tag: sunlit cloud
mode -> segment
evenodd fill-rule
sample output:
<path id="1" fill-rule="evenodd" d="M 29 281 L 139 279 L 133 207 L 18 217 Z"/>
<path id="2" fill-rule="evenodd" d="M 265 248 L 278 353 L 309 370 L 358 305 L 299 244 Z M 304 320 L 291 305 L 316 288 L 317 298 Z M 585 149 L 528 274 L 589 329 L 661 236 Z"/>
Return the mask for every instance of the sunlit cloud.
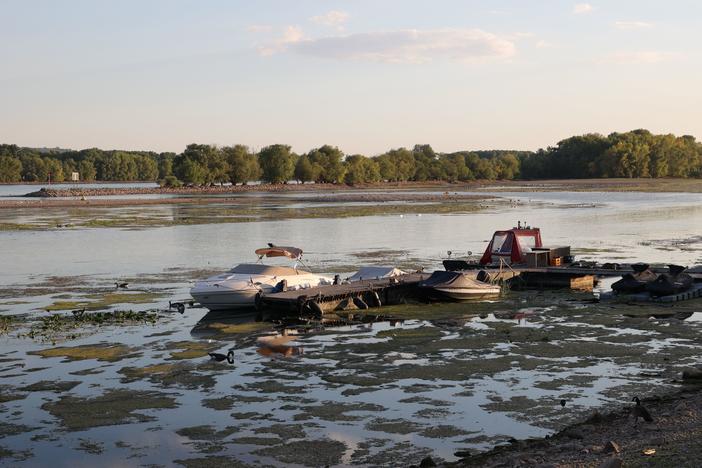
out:
<path id="1" fill-rule="evenodd" d="M 544 49 L 545 48 L 554 48 L 555 46 L 556 45 L 552 43 L 545 40 L 539 40 L 535 43 L 535 47 L 538 48 Z"/>
<path id="2" fill-rule="evenodd" d="M 271 43 L 258 47 L 258 53 L 263 56 L 270 56 L 285 50 L 291 45 L 304 39 L 304 32 L 300 27 L 291 25 L 285 28 L 280 39 Z"/>
<path id="3" fill-rule="evenodd" d="M 617 21 L 613 24 L 617 29 L 624 30 L 630 30 L 645 29 L 650 28 L 653 26 L 651 23 L 640 21 Z"/>
<path id="4" fill-rule="evenodd" d="M 492 60 L 508 59 L 516 53 L 516 47 L 510 39 L 477 29 L 452 29 L 422 30 L 411 29 L 405 30 L 385 31 L 353 34 L 341 36 L 330 36 L 312 39 L 301 39 L 285 43 L 285 47 L 277 51 L 286 51 L 322 58 L 344 60 L 360 60 L 391 63 L 425 63 L 437 59 L 444 59 L 459 62 L 474 62 Z"/>
<path id="5" fill-rule="evenodd" d="M 588 3 L 579 3 L 574 6 L 573 11 L 574 14 L 583 14 L 590 13 L 594 9 L 592 5 Z"/>
<path id="6" fill-rule="evenodd" d="M 678 52 L 656 51 L 620 51 L 608 55 L 599 61 L 601 63 L 627 65 L 650 64 L 655 64 L 663 62 L 675 61 L 683 59 L 684 55 Z"/>
<path id="7" fill-rule="evenodd" d="M 343 11 L 336 10 L 332 10 L 322 15 L 314 16 L 309 19 L 313 22 L 322 25 L 336 28 L 342 30 L 347 20 L 348 20 L 349 14 Z"/>

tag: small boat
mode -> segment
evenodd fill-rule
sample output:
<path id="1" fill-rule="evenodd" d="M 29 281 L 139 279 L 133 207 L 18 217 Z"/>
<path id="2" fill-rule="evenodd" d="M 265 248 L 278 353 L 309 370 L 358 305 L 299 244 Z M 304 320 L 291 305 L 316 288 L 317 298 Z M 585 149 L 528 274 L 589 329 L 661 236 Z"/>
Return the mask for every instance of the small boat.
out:
<path id="1" fill-rule="evenodd" d="M 482 282 L 462 272 L 454 271 L 436 271 L 426 280 L 419 283 L 419 289 L 428 300 L 438 300 L 461 301 L 494 298 L 500 295 L 501 290 L 499 286 Z"/>
<path id="2" fill-rule="evenodd" d="M 347 279 L 350 282 L 379 279 L 386 278 L 395 277 L 407 274 L 406 272 L 394 267 L 376 266 L 361 267 L 358 271 Z"/>
<path id="3" fill-rule="evenodd" d="M 658 275 L 650 270 L 649 264 L 640 263 L 630 265 L 635 273 L 627 273 L 621 277 L 623 278 L 612 284 L 612 289 L 618 293 L 628 294 L 644 292 L 647 288 L 647 285 L 657 279 Z"/>
<path id="4" fill-rule="evenodd" d="M 684 273 L 685 267 L 674 265 L 669 265 L 669 273 L 660 274 L 655 280 L 647 284 L 646 290 L 653 296 L 659 297 L 681 293 L 689 289 L 693 283 L 693 279 L 689 274 Z"/>
<path id="5" fill-rule="evenodd" d="M 240 264 L 225 273 L 210 277 L 204 280 L 197 282 L 190 292 L 193 299 L 209 310 L 252 309 L 256 304 L 256 298 L 259 293 L 270 293 L 276 291 L 305 289 L 321 285 L 332 284 L 333 279 L 298 269 L 297 263 L 293 266 L 278 266 L 256 263 L 254 264 Z M 263 258 L 278 257 L 284 257 L 294 260 L 301 260 L 303 250 L 293 247 L 280 247 L 269 244 L 268 248 L 257 249 L 255 253 L 259 256 L 259 263 Z"/>

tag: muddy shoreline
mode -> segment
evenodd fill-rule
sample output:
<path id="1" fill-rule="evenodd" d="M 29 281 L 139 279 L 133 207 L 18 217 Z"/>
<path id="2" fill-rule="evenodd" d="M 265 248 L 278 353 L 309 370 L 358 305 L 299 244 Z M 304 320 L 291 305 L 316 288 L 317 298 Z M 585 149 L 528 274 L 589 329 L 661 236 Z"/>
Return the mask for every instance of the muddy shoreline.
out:
<path id="1" fill-rule="evenodd" d="M 431 182 L 410 182 L 363 184 L 353 186 L 334 184 L 273 184 L 171 188 L 162 187 L 88 188 L 53 189 L 44 187 L 25 196 L 34 199 L 0 199 L 0 208 L 45 208 L 95 206 L 100 207 L 117 207 L 147 205 L 170 205 L 208 203 L 225 204 L 240 200 L 239 194 L 257 193 L 274 195 L 284 193 L 319 193 L 318 197 L 292 198 L 287 201 L 340 202 L 411 202 L 479 199 L 483 196 L 463 194 L 459 192 L 549 192 L 554 191 L 583 192 L 619 192 L 702 193 L 702 180 L 690 179 L 580 179 L 576 180 L 500 181 L 478 181 L 466 183 Z M 131 195 L 164 196 L 163 198 L 131 198 L 115 199 L 110 197 Z M 411 193 L 422 191 L 430 193 Z"/>
<path id="2" fill-rule="evenodd" d="M 610 179 L 559 179 L 537 180 L 498 180 L 494 181 L 480 180 L 465 182 L 425 181 L 385 182 L 350 185 L 322 183 L 290 184 L 212 185 L 214 186 L 168 187 L 80 188 L 53 189 L 43 184 L 33 183 L 41 189 L 24 195 L 40 198 L 129 195 L 198 195 L 261 192 L 279 193 L 284 192 L 328 192 L 370 190 L 435 190 L 458 191 L 485 190 L 522 191 L 632 191 L 702 193 L 702 179 L 686 179 L 664 178 L 659 179 L 641 178 L 612 178 Z M 105 184 L 114 182 L 101 182 Z"/>
<path id="3" fill-rule="evenodd" d="M 635 423 L 633 414 L 634 403 L 624 405 L 620 408 L 603 414 L 595 411 L 585 420 L 567 427 L 552 436 L 523 440 L 512 440 L 510 444 L 496 447 L 489 451 L 480 453 L 458 452 L 463 458 L 457 462 L 445 464 L 446 467 L 550 466 L 554 467 L 649 466 L 699 466 L 699 458 L 702 453 L 702 445 L 698 442 L 702 430 L 702 380 L 696 385 L 684 384 L 679 391 L 661 396 L 655 396 L 642 400 L 642 404 L 651 414 L 653 422 L 648 423 L 640 419 Z M 568 411 L 566 402 L 563 411 Z"/>

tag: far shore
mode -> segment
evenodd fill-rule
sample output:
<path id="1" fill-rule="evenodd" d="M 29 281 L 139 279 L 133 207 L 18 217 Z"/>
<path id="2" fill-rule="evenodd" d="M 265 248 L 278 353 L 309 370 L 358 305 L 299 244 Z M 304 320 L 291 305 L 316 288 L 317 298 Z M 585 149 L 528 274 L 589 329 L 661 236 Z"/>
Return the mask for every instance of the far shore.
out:
<path id="1" fill-rule="evenodd" d="M 108 207 L 117 206 L 172 204 L 226 203 L 236 200 L 237 195 L 253 192 L 274 194 L 283 193 L 316 193 L 325 194 L 322 201 L 342 201 L 341 192 L 347 194 L 357 192 L 379 192 L 373 195 L 356 196 L 357 201 L 436 201 L 445 196 L 460 197 L 467 196 L 459 192 L 549 192 L 553 191 L 586 192 L 600 191 L 607 192 L 702 193 L 702 179 L 576 179 L 558 180 L 519 180 L 500 181 L 442 182 L 391 182 L 353 185 L 335 184 L 267 184 L 245 185 L 221 185 L 171 188 L 163 187 L 99 187 L 83 188 L 79 187 L 55 189 L 48 185 L 36 185 L 42 189 L 32 193 L 33 199 L 10 199 L 0 200 L 0 208 L 31 208 L 83 206 L 87 205 Z M 111 199 L 104 197 L 126 195 L 177 195 L 177 197 L 150 199 L 143 198 Z M 429 194 L 407 194 L 412 192 L 434 192 Z M 380 192 L 391 192 L 382 196 Z M 406 194 L 398 198 L 400 192 Z"/>

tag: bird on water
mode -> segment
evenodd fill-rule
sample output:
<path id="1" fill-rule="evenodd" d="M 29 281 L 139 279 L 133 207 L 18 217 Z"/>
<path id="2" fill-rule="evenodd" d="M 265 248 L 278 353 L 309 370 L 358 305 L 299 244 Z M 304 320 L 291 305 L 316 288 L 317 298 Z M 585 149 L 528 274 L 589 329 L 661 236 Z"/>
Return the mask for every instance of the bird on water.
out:
<path id="1" fill-rule="evenodd" d="M 209 353 L 208 353 L 211 359 L 216 361 L 219 362 L 223 361 L 228 357 L 224 354 L 220 353 L 211 352 Z"/>
<path id="2" fill-rule="evenodd" d="M 221 353 L 212 352 L 208 353 L 211 359 L 215 361 L 220 362 L 224 361 L 226 359 L 229 364 L 233 364 L 234 362 L 234 354 L 233 350 L 229 350 L 227 354 L 226 355 Z"/>
<path id="3" fill-rule="evenodd" d="M 640 400 L 638 396 L 636 396 L 631 400 L 636 403 L 631 413 L 634 415 L 634 419 L 635 425 L 638 421 L 638 418 L 642 418 L 646 422 L 653 422 L 653 419 L 648 410 L 642 405 Z"/>

